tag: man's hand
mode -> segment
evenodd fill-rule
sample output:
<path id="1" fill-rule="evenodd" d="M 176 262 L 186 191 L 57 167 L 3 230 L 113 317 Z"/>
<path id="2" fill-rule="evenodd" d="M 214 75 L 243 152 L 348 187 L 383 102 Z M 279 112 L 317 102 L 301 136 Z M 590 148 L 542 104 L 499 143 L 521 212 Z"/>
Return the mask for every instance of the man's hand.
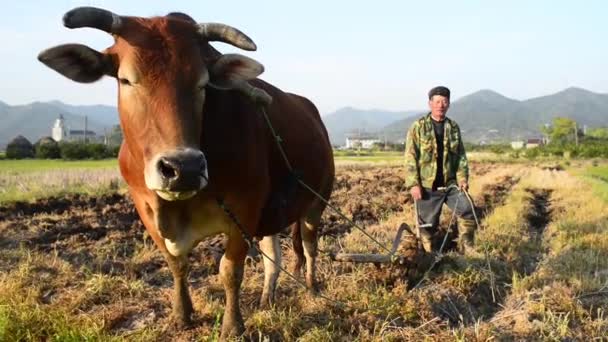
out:
<path id="1" fill-rule="evenodd" d="M 459 188 L 463 191 L 468 191 L 469 186 L 468 185 L 467 181 L 460 181 L 459 184 Z"/>
<path id="2" fill-rule="evenodd" d="M 412 196 L 415 201 L 420 200 L 422 197 L 422 190 L 421 186 L 417 185 L 413 187 L 412 187 L 410 191 L 410 192 Z"/>

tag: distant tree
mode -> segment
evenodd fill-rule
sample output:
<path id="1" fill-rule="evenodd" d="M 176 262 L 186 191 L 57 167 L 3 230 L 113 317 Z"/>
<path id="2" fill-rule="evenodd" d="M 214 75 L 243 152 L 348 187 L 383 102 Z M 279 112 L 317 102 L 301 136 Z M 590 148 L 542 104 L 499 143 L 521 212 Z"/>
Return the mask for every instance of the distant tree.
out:
<path id="1" fill-rule="evenodd" d="M 77 142 L 63 142 L 59 145 L 60 149 L 61 158 L 67 160 L 71 160 L 88 159 L 89 157 L 86 144 Z"/>
<path id="2" fill-rule="evenodd" d="M 61 157 L 59 145 L 55 140 L 50 137 L 43 137 L 34 144 L 35 157 L 39 159 L 58 159 Z"/>
<path id="3" fill-rule="evenodd" d="M 34 158 L 34 150 L 33 146 L 30 141 L 23 136 L 21 134 L 15 138 L 7 145 L 6 152 L 6 159 L 15 159 Z"/>
<path id="4" fill-rule="evenodd" d="M 115 145 L 117 146 L 108 146 L 108 153 L 107 158 L 117 158 L 120 150 L 120 145 Z"/>
<path id="5" fill-rule="evenodd" d="M 404 151 L 405 149 L 405 147 L 403 143 L 388 142 L 386 144 L 382 143 L 379 143 L 383 150 L 388 151 Z"/>
<path id="6" fill-rule="evenodd" d="M 106 158 L 110 155 L 106 146 L 102 144 L 87 144 L 86 147 L 87 153 L 87 157 L 91 159 L 102 159 Z"/>
<path id="7" fill-rule="evenodd" d="M 552 144 L 558 144 L 562 145 L 574 140 L 574 135 L 576 128 L 576 122 L 572 119 L 561 117 L 557 117 L 553 119 L 553 124 L 548 127 L 541 127 L 541 131 L 550 138 Z"/>
<path id="8" fill-rule="evenodd" d="M 587 136 L 599 139 L 608 139 L 608 128 L 592 128 L 594 129 L 589 129 L 587 133 Z"/>
<path id="9" fill-rule="evenodd" d="M 92 159 L 101 159 L 117 157 L 119 149 L 119 146 L 107 146 L 103 144 L 95 143 L 90 143 L 86 144 L 82 142 L 63 142 L 59 145 L 61 154 L 61 158 L 67 160 Z"/>
<path id="10" fill-rule="evenodd" d="M 122 131 L 120 125 L 115 125 L 114 127 L 113 125 L 111 132 L 109 133 L 108 140 L 108 145 L 111 146 L 118 146 L 122 143 L 123 137 Z"/>

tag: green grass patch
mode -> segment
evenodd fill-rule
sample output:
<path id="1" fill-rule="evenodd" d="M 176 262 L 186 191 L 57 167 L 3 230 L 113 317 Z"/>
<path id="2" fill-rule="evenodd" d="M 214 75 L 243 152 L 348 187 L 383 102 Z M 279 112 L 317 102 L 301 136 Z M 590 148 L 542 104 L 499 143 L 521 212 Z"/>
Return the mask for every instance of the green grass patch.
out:
<path id="1" fill-rule="evenodd" d="M 71 318 L 65 311 L 59 310 L 50 310 L 34 304 L 27 305 L 23 304 L 8 304 L 2 303 L 0 306 L 0 340 L 7 341 L 43 340 L 56 341 L 104 341 L 119 340 L 119 338 L 113 338 L 102 331 L 102 328 L 93 322 L 84 322 Z"/>
<path id="2" fill-rule="evenodd" d="M 121 336 L 124 332 L 110 329 L 108 317 L 99 316 L 99 312 L 91 308 L 101 306 L 111 299 L 99 300 L 103 296 L 110 298 L 116 296 L 122 298 L 138 298 L 143 302 L 146 298 L 141 281 L 129 281 L 119 276 L 110 276 L 94 273 L 88 275 L 59 258 L 50 257 L 46 254 L 21 249 L 17 250 L 3 250 L 0 254 L 3 268 L 10 263 L 14 266 L 5 272 L 0 273 L 0 341 L 139 341 L 158 340 L 158 331 L 154 326 L 128 331 L 126 336 Z M 50 294 L 49 300 L 42 300 Z M 66 295 L 66 291 L 74 292 Z"/>
<path id="3" fill-rule="evenodd" d="M 334 159 L 336 163 L 356 164 L 359 163 L 389 163 L 391 164 L 404 162 L 404 153 L 399 151 L 375 151 L 363 150 L 359 151 L 347 150 L 334 150 Z"/>
<path id="4" fill-rule="evenodd" d="M 595 178 L 601 180 L 605 182 L 608 182 L 608 166 L 604 165 L 605 166 L 593 166 L 586 169 L 585 173 L 593 178 Z"/>
<path id="5" fill-rule="evenodd" d="M 92 195 L 98 195 L 116 191 L 123 186 L 116 159 L 108 160 L 73 161 L 51 160 L 0 160 L 0 204 L 17 201 L 31 201 L 52 196 L 63 196 L 69 194 L 78 193 Z"/>
<path id="6" fill-rule="evenodd" d="M 604 164 L 595 166 L 588 166 L 581 168 L 576 168 L 569 170 L 573 174 L 582 178 L 588 183 L 592 184 L 593 194 L 600 198 L 606 202 L 608 202 L 608 165 Z"/>
<path id="7" fill-rule="evenodd" d="M 94 160 L 67 161 L 59 160 L 25 159 L 27 160 L 0 160 L 0 174 L 4 172 L 17 173 L 42 171 L 64 169 L 88 169 L 111 168 L 118 168 L 118 163 L 116 159 Z"/>

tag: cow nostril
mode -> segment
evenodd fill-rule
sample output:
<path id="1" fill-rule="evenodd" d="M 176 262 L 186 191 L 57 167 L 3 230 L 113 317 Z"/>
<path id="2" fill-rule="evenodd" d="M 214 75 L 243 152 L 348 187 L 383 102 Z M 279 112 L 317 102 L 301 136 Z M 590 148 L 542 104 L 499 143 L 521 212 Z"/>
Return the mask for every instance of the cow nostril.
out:
<path id="1" fill-rule="evenodd" d="M 165 159 L 160 159 L 158 163 L 158 167 L 159 171 L 164 178 L 169 179 L 173 179 L 178 177 L 178 172 L 176 166 L 171 163 Z"/>

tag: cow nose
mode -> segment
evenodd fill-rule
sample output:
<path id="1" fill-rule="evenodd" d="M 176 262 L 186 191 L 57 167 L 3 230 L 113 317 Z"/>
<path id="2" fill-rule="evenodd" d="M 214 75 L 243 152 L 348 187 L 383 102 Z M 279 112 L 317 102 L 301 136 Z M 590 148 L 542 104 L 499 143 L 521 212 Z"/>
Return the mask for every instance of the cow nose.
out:
<path id="1" fill-rule="evenodd" d="M 163 185 L 163 190 L 174 191 L 188 191 L 199 190 L 206 185 L 207 177 L 207 165 L 203 152 L 191 149 L 187 149 L 168 153 L 162 156 L 157 160 L 156 167 L 158 175 Z"/>

